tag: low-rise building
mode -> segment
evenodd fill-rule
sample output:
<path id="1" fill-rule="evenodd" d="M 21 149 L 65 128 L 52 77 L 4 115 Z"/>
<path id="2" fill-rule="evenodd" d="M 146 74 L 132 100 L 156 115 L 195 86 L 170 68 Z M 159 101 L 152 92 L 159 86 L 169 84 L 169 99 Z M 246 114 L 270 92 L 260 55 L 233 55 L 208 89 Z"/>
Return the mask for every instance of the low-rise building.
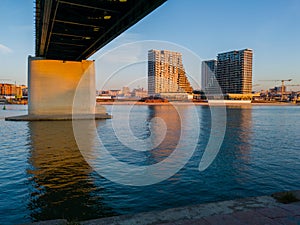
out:
<path id="1" fill-rule="evenodd" d="M 0 96 L 1 96 L 5 98 L 22 98 L 23 96 L 23 90 L 27 90 L 26 94 L 26 96 L 28 92 L 28 88 L 24 85 L 20 85 L 20 86 L 15 84 L 1 83 L 0 86 Z"/>

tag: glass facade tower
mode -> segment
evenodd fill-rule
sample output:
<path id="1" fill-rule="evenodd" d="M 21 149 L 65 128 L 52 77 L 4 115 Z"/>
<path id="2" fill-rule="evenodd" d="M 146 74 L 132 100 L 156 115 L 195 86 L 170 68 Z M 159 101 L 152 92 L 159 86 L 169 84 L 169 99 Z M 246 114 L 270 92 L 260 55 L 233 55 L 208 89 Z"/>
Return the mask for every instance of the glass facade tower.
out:
<path id="1" fill-rule="evenodd" d="M 218 81 L 223 93 L 226 94 L 230 93 L 235 94 L 251 94 L 252 90 L 252 63 L 253 53 L 251 49 L 238 50 L 218 54 L 217 59 L 217 64 L 216 77 Z"/>

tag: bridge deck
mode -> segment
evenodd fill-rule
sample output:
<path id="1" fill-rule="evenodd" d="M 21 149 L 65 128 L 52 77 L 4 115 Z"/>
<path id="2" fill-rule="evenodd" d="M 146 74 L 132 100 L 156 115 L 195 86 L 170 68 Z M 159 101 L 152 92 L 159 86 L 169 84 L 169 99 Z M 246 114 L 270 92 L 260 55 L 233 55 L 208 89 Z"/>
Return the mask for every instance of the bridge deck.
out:
<path id="1" fill-rule="evenodd" d="M 167 0 L 76 0 L 36 0 L 36 57 L 44 57 L 48 59 L 73 60 L 77 61 L 86 59 L 117 36 L 151 12 Z"/>

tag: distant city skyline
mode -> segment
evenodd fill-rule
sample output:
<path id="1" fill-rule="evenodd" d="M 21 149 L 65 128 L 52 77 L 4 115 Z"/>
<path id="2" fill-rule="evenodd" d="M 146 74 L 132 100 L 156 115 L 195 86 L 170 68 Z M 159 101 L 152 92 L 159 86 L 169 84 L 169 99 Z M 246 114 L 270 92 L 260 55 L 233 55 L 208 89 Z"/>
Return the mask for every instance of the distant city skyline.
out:
<path id="1" fill-rule="evenodd" d="M 300 66 L 298 62 L 300 58 L 300 50 L 299 39 L 300 33 L 299 26 L 300 16 L 299 12 L 300 1 L 290 0 L 240 1 L 236 0 L 224 1 L 220 0 L 214 1 L 204 1 L 192 0 L 188 3 L 178 0 L 170 0 L 121 35 L 90 58 L 96 61 L 97 90 L 104 84 L 109 88 L 128 86 L 130 82 L 139 80 L 140 84 L 145 87 L 147 72 L 145 62 L 129 67 L 130 63 L 140 62 L 147 59 L 147 51 L 142 51 L 143 47 L 136 49 L 129 45 L 127 49 L 123 48 L 115 58 L 109 56 L 108 52 L 121 45 L 148 40 L 155 40 L 172 43 L 190 50 L 202 60 L 214 58 L 216 52 L 224 52 L 238 49 L 251 48 L 256 52 L 253 61 L 253 83 L 257 90 L 280 86 L 280 82 L 263 82 L 259 80 L 270 80 L 293 79 L 292 84 L 300 84 Z M 1 38 L 0 43 L 0 82 L 5 79 L 11 79 L 10 83 L 27 84 L 27 55 L 34 55 L 34 1 L 16 1 L 2 0 L 0 11 Z M 183 61 L 186 70 L 196 83 L 200 84 L 200 69 L 198 73 L 190 72 L 189 62 Z M 109 78 L 119 70 L 125 67 L 119 77 L 114 80 Z M 169 49 L 168 46 L 161 46 L 162 49 Z M 148 50 L 157 46 L 147 46 Z M 184 61 L 187 56 L 183 53 Z M 104 61 L 102 57 L 107 57 Z M 101 63 L 105 61 L 105 66 Z"/>

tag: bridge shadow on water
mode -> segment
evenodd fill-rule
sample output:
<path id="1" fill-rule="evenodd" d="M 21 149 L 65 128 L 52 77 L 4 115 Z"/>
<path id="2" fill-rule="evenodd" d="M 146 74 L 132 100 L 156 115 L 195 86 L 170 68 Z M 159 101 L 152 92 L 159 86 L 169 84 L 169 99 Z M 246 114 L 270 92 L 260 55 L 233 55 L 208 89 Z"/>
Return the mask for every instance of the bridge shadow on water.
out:
<path id="1" fill-rule="evenodd" d="M 28 124 L 30 133 L 31 150 L 28 159 L 30 167 L 27 171 L 29 177 L 30 199 L 28 206 L 31 212 L 30 216 L 32 221 L 37 221 L 64 218 L 70 220 L 82 220 L 114 215 L 116 214 L 103 202 L 104 188 L 94 185 L 94 179 L 101 179 L 90 167 L 83 158 L 76 144 L 73 133 L 71 121 L 59 121 L 55 122 L 32 122 Z"/>

